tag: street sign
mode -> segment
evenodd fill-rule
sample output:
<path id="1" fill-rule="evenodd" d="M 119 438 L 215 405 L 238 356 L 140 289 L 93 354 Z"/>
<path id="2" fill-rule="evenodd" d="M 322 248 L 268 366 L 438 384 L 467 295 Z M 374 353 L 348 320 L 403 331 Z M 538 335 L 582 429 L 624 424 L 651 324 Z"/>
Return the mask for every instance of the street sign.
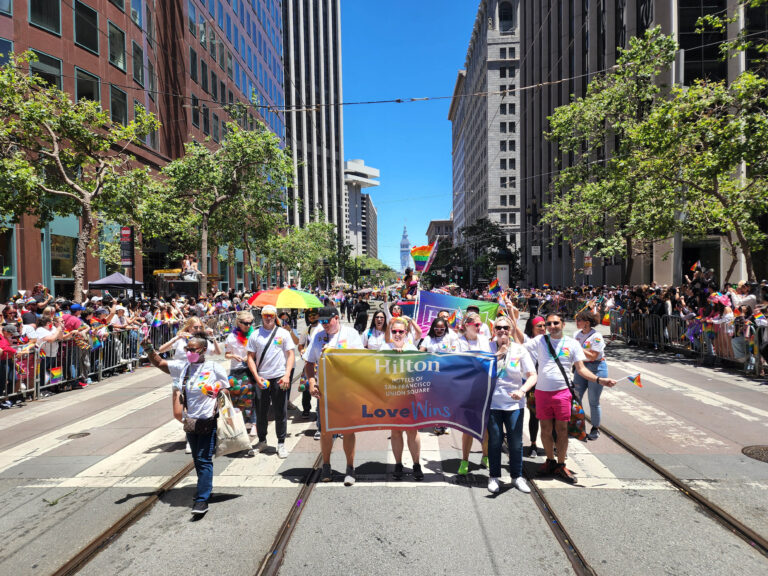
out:
<path id="1" fill-rule="evenodd" d="M 134 267 L 134 244 L 133 227 L 125 226 L 121 227 L 120 240 L 121 266 L 128 267 Z"/>
<path id="2" fill-rule="evenodd" d="M 592 259 L 591 255 L 587 254 L 585 254 L 584 259 L 584 275 L 592 275 Z"/>
<path id="3" fill-rule="evenodd" d="M 541 256 L 541 246 L 539 245 L 532 245 L 531 248 L 531 255 L 534 256 Z"/>

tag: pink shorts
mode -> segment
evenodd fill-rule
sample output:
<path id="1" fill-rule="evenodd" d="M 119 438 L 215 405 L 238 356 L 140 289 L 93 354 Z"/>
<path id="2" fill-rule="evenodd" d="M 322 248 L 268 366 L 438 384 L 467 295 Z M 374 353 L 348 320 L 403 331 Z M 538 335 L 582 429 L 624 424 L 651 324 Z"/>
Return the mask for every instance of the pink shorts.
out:
<path id="1" fill-rule="evenodd" d="M 536 417 L 540 420 L 548 420 L 569 421 L 571 416 L 571 404 L 572 396 L 569 389 L 566 388 L 562 390 L 552 392 L 535 389 Z"/>

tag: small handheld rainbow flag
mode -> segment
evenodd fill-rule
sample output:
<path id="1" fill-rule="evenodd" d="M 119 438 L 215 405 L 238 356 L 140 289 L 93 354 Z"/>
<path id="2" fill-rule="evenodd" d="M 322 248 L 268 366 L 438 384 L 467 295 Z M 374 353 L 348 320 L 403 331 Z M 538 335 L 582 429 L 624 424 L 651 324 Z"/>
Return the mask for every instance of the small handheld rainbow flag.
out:
<path id="1" fill-rule="evenodd" d="M 641 377 L 640 373 L 638 373 L 634 375 L 629 375 L 625 377 L 632 383 L 638 387 L 641 388 L 643 387 L 641 381 Z"/>
<path id="2" fill-rule="evenodd" d="M 690 269 L 692 272 L 697 270 L 697 268 L 701 268 L 701 261 L 697 259 L 696 263 L 693 264 Z"/>
<path id="3" fill-rule="evenodd" d="M 500 293 L 501 289 L 498 278 L 495 278 L 488 286 L 489 293 L 494 294 Z"/>
<path id="4" fill-rule="evenodd" d="M 50 384 L 59 384 L 62 379 L 62 367 L 52 367 L 50 370 L 50 377 L 51 375 Z"/>
<path id="5" fill-rule="evenodd" d="M 760 311 L 756 311 L 753 315 L 753 319 L 756 320 L 761 320 L 765 319 L 765 316 Z"/>
<path id="6" fill-rule="evenodd" d="M 158 309 L 153 317 L 152 321 L 151 326 L 156 328 L 162 325 L 162 320 L 160 310 Z"/>

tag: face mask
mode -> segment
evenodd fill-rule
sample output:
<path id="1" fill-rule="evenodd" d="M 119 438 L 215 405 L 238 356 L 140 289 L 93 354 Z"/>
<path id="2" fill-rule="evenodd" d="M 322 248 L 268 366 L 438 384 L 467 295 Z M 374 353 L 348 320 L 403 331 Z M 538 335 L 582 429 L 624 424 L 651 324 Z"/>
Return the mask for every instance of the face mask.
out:
<path id="1" fill-rule="evenodd" d="M 187 360 L 191 363 L 197 363 L 200 359 L 200 354 L 197 352 L 193 352 L 187 351 L 186 354 Z"/>

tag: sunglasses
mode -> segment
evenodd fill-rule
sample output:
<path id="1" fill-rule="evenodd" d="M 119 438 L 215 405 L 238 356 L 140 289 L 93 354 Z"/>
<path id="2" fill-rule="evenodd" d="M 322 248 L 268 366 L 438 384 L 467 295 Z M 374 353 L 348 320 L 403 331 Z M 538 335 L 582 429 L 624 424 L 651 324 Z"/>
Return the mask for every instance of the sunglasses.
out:
<path id="1" fill-rule="evenodd" d="M 322 319 L 318 322 L 322 325 L 326 325 L 332 320 L 330 319 Z"/>
<path id="2" fill-rule="evenodd" d="M 243 325 L 248 326 L 252 325 L 254 323 L 251 321 L 238 321 L 239 323 Z"/>
<path id="3" fill-rule="evenodd" d="M 559 322 L 547 321 L 549 322 L 545 322 L 546 326 L 557 326 L 561 324 L 561 322 Z"/>
<path id="4" fill-rule="evenodd" d="M 264 318 L 275 318 L 275 315 L 273 314 L 262 314 L 261 317 Z"/>
<path id="5" fill-rule="evenodd" d="M 495 330 L 500 331 L 508 331 L 510 330 L 510 326 L 497 326 L 496 325 Z"/>
<path id="6" fill-rule="evenodd" d="M 478 322 L 476 323 L 467 323 L 467 326 L 472 326 L 479 327 L 483 324 Z"/>
<path id="7" fill-rule="evenodd" d="M 394 334 L 404 334 L 405 332 L 405 330 L 391 330 L 391 333 Z"/>

